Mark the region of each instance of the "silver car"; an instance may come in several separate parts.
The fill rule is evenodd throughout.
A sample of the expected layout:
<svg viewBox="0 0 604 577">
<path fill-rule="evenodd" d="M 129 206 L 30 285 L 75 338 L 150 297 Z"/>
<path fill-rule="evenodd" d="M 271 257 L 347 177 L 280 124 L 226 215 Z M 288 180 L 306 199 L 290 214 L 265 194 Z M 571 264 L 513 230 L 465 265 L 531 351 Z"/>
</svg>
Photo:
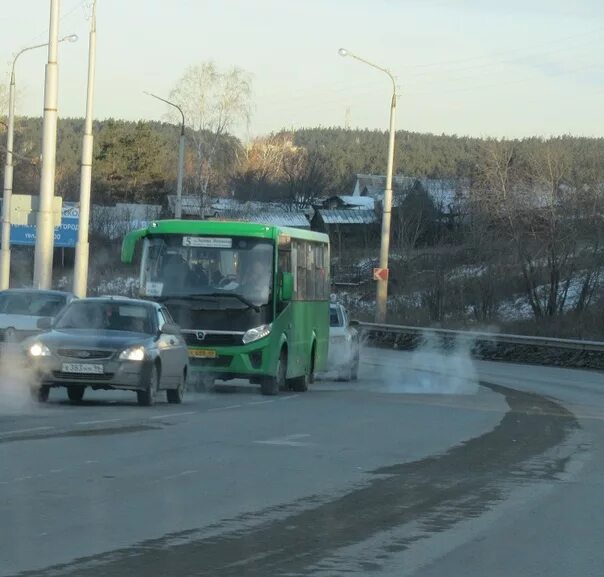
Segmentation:
<svg viewBox="0 0 604 577">
<path fill-rule="evenodd" d="M 333 301 L 330 305 L 330 324 L 329 337 L 328 370 L 337 372 L 337 379 L 348 381 L 357 380 L 360 355 L 359 334 L 355 328 L 350 326 L 350 321 L 347 310 L 339 303 Z"/>
<path fill-rule="evenodd" d="M 40 332 L 36 325 L 39 319 L 45 317 L 55 317 L 74 297 L 71 293 L 62 291 L 29 289 L 9 289 L 0 292 L 0 335 L 5 342 L 15 342 Z"/>
<path fill-rule="evenodd" d="M 120 297 L 74 299 L 53 321 L 43 318 L 37 326 L 48 330 L 23 342 L 24 352 L 37 377 L 38 397 L 41 402 L 47 401 L 52 387 L 65 387 L 72 403 L 81 401 L 87 387 L 94 389 L 119 389 L 136 391 L 139 405 L 154 405 L 160 390 L 165 390 L 169 403 L 181 403 L 185 389 L 188 367 L 188 356 L 185 342 L 166 308 L 157 303 Z"/>
</svg>

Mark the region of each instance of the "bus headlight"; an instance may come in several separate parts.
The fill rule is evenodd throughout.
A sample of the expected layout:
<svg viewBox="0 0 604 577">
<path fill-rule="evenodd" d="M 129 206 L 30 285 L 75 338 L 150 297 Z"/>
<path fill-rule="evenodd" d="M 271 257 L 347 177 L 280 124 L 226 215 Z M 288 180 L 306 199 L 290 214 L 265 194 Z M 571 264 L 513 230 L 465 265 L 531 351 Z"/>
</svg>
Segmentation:
<svg viewBox="0 0 604 577">
<path fill-rule="evenodd" d="M 242 338 L 242 343 L 247 344 L 252 343 L 269 335 L 271 331 L 271 324 L 264 324 L 246 331 Z"/>
</svg>

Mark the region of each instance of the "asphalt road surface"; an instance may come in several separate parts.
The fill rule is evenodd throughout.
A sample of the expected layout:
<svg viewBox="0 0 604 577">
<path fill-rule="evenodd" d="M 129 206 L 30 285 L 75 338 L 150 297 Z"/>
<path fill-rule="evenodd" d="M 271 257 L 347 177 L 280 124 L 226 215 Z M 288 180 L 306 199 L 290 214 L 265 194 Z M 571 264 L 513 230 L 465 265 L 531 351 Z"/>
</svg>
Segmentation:
<svg viewBox="0 0 604 577">
<path fill-rule="evenodd" d="M 190 394 L 182 406 L 160 404 L 152 408 L 136 407 L 134 395 L 101 391 L 89 394 L 80 406 L 69 405 L 62 390 L 52 391 L 49 405 L 39 406 L 0 393 L 0 576 L 56 577 L 305 576 L 329 577 L 363 575 L 428 577 L 457 576 L 600 576 L 604 574 L 604 508 L 604 374 L 482 362 L 432 355 L 426 357 L 395 351 L 366 350 L 358 383 L 320 381 L 310 393 L 263 397 L 254 388 L 232 387 L 210 394 Z"/>
</svg>

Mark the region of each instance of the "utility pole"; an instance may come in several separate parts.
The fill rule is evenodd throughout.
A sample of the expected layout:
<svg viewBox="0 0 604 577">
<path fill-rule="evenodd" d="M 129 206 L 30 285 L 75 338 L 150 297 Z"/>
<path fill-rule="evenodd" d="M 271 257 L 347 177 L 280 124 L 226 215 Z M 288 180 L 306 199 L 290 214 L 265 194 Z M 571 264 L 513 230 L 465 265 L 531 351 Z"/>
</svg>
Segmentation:
<svg viewBox="0 0 604 577">
<path fill-rule="evenodd" d="M 54 240 L 53 202 L 55 183 L 57 127 L 58 105 L 58 41 L 60 4 L 59 0 L 50 0 L 50 19 L 48 53 L 48 61 L 46 68 L 44 102 L 41 178 L 35 247 L 33 288 L 46 289 L 51 288 Z"/>
<path fill-rule="evenodd" d="M 376 314 L 375 318 L 377 323 L 385 323 L 387 311 L 388 283 L 389 249 L 391 221 L 392 193 L 393 167 L 394 157 L 395 131 L 396 93 L 396 86 L 393 81 L 394 85 L 390 113 L 389 138 L 386 185 L 383 203 L 380 257 L 380 269 L 386 270 L 386 278 L 381 278 L 377 280 L 376 303 Z"/>
<path fill-rule="evenodd" d="M 376 294 L 376 306 L 375 323 L 384 323 L 386 318 L 387 310 L 388 284 L 389 270 L 388 271 L 392 197 L 392 189 L 394 154 L 396 99 L 397 99 L 395 78 L 389 70 L 364 59 L 341 47 L 338 52 L 340 56 L 352 58 L 387 74 L 391 81 L 393 90 L 391 99 L 390 112 L 389 139 L 386 182 L 382 211 L 382 223 L 379 267 L 379 271 L 374 271 L 374 277 L 377 283 Z"/>
<path fill-rule="evenodd" d="M 78 236 L 75 253 L 73 292 L 76 296 L 82 298 L 86 296 L 87 290 L 89 259 L 89 230 L 91 195 L 91 187 L 93 152 L 93 114 L 96 54 L 96 0 L 93 0 L 91 23 L 89 37 L 89 51 L 87 89 L 86 113 L 82 151 L 80 190 L 80 202 Z"/>
</svg>

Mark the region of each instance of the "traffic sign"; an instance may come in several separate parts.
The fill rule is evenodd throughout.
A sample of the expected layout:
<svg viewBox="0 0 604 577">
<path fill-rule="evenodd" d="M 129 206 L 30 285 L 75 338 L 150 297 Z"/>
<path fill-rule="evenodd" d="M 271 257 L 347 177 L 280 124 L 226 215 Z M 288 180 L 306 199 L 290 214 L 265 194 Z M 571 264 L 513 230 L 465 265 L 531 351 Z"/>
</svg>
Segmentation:
<svg viewBox="0 0 604 577">
<path fill-rule="evenodd" d="M 75 203 L 63 202 L 61 209 L 61 220 L 59 225 L 54 228 L 54 248 L 75 247 L 78 233 L 79 215 L 79 206 Z M 11 224 L 11 245 L 35 245 L 36 233 L 36 224 Z"/>
<path fill-rule="evenodd" d="M 389 269 L 385 268 L 374 268 L 373 271 L 373 280 L 378 281 L 387 281 L 389 277 Z"/>
</svg>

